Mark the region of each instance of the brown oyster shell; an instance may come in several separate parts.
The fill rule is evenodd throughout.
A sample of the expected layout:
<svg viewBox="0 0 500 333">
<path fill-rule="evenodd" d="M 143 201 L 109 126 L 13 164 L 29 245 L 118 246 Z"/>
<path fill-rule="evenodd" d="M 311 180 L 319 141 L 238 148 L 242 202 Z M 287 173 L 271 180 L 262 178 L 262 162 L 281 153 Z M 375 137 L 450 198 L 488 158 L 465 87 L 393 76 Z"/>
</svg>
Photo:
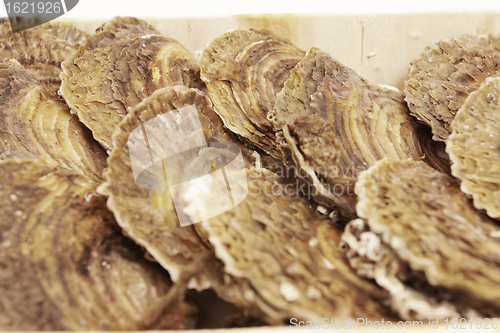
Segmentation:
<svg viewBox="0 0 500 333">
<path fill-rule="evenodd" d="M 500 40 L 498 36 L 492 35 L 475 36 L 465 35 L 463 37 L 444 40 L 426 48 L 419 58 L 411 63 L 409 74 L 409 78 L 405 83 L 406 100 L 412 115 L 432 128 L 434 140 L 445 141 L 451 132 L 450 125 L 458 111 L 470 93 L 476 90 L 486 78 L 499 72 L 500 64 Z"/>
<path fill-rule="evenodd" d="M 311 48 L 306 56 L 292 71 L 282 90 L 276 97 L 275 109 L 267 116 L 280 136 L 279 142 L 286 162 L 295 164 L 297 175 L 315 188 L 313 198 L 319 203 L 330 207 L 339 206 L 342 217 L 349 219 L 355 217 L 355 201 L 354 187 L 358 172 L 365 170 L 379 160 L 385 157 L 420 160 L 423 155 L 418 139 L 418 125 L 409 114 L 402 95 L 397 89 L 384 87 L 370 83 L 350 69 L 334 59 L 328 54 L 316 48 Z"/>
<path fill-rule="evenodd" d="M 162 36 L 157 30 L 143 20 L 127 17 L 118 17 L 96 29 L 96 34 L 89 37 L 74 54 L 62 63 L 63 74 L 61 74 L 62 84 L 60 92 L 74 113 L 78 114 L 79 119 L 91 130 L 95 138 L 109 151 L 112 147 L 112 134 L 115 128 L 127 113 L 127 108 L 135 105 L 158 89 L 167 86 L 184 85 L 201 89 L 202 84 L 200 79 L 198 62 L 183 46 L 173 39 Z"/>
<path fill-rule="evenodd" d="M 48 88 L 55 97 L 61 83 L 59 76 L 61 72 L 61 62 L 69 58 L 87 38 L 87 34 L 72 26 L 61 23 L 48 22 L 42 25 L 25 30 L 13 33 L 7 18 L 0 18 L 0 62 L 5 62 L 11 59 L 15 59 L 35 76 L 40 83 Z"/>
<path fill-rule="evenodd" d="M 372 279 L 390 294 L 390 305 L 403 320 L 424 320 L 432 318 L 432 320 L 449 318 L 478 317 L 476 312 L 462 302 L 452 299 L 449 292 L 441 290 L 430 285 L 420 272 L 416 273 L 412 271 L 407 262 L 399 258 L 389 245 L 382 241 L 382 235 L 371 231 L 363 219 L 357 219 L 348 223 L 342 236 L 340 247 L 344 251 L 351 266 L 355 269 L 359 276 Z"/>
<path fill-rule="evenodd" d="M 211 98 L 218 113 L 228 128 L 239 135 L 247 141 L 268 153 L 277 159 L 282 155 L 277 148 L 275 134 L 267 118 L 267 114 L 273 109 L 277 93 L 281 90 L 285 81 L 288 77 L 291 69 L 304 57 L 305 52 L 299 49 L 286 40 L 266 30 L 245 30 L 237 29 L 228 32 L 213 40 L 204 51 L 200 60 L 201 78 L 206 84 Z"/>
<path fill-rule="evenodd" d="M 475 209 L 470 201 L 460 190 L 459 183 L 456 179 L 433 169 L 421 162 L 384 159 L 360 175 L 356 188 L 359 199 L 356 212 L 364 220 L 356 220 L 346 227 L 355 236 L 342 236 L 348 246 L 342 244 L 351 263 L 362 276 L 373 278 L 391 294 L 393 308 L 402 318 L 457 317 L 472 318 L 477 316 L 494 317 L 499 314 L 500 278 L 499 270 L 500 252 L 500 227 L 482 212 Z"/>
<path fill-rule="evenodd" d="M 0 160 L 13 158 L 30 159 L 42 158 L 73 170 L 88 177 L 96 183 L 101 183 L 103 179 L 102 173 L 106 165 L 106 154 L 102 147 L 93 139 L 89 130 L 79 122 L 77 118 L 71 115 L 68 106 L 58 98 L 54 98 L 44 84 L 39 82 L 31 71 L 24 68 L 15 59 L 5 63 L 0 63 Z"/>
<path fill-rule="evenodd" d="M 487 79 L 479 89 L 469 95 L 451 123 L 452 132 L 446 143 L 446 149 L 453 163 L 452 168 L 452 174 L 461 180 L 461 188 L 463 192 L 472 195 L 474 206 L 479 209 L 485 209 L 487 214 L 493 218 L 500 218 L 500 102 L 500 77 Z"/>
<path fill-rule="evenodd" d="M 286 187 L 275 174 L 265 169 L 252 168 L 246 171 L 250 190 L 246 199 L 231 210 L 205 221 L 194 224 L 201 237 L 210 243 L 216 254 L 223 264 L 224 275 L 219 278 L 221 283 L 211 283 L 221 298 L 233 303 L 254 315 L 260 313 L 259 318 L 270 324 L 280 325 L 285 319 L 294 318 L 301 320 L 320 320 L 324 318 L 355 318 L 361 314 L 369 318 L 382 318 L 389 319 L 393 317 L 378 301 L 383 300 L 387 295 L 371 283 L 358 277 L 351 269 L 337 246 L 342 231 L 332 225 L 329 219 L 318 216 L 308 200 L 299 196 L 293 187 Z"/>
<path fill-rule="evenodd" d="M 143 258 L 143 254 L 134 243 L 124 237 L 116 223 L 111 212 L 107 210 L 104 197 L 95 194 L 95 186 L 84 177 L 64 168 L 38 160 L 12 161 L 0 161 L 0 201 L 3 207 L 0 213 L 0 225 L 1 241 L 0 262 L 1 270 L 0 329 L 20 331 L 45 330 L 53 331 L 74 330 L 144 330 L 150 328 L 182 328 L 181 323 L 186 311 L 186 305 L 178 302 L 174 308 L 168 307 L 182 296 L 183 288 L 171 284 L 165 272 Z M 159 325 L 163 317 L 178 318 L 170 323 Z"/>
<path fill-rule="evenodd" d="M 192 226 L 180 227 L 178 216 L 175 209 L 170 189 L 149 189 L 138 186 L 135 179 L 131 162 L 131 151 L 141 143 L 129 140 L 130 135 L 148 121 L 183 107 L 194 105 L 199 116 L 201 128 L 196 128 L 193 124 L 192 137 L 200 135 L 208 142 L 232 142 L 232 136 L 224 128 L 221 120 L 214 111 L 210 99 L 201 91 L 180 86 L 159 89 L 135 107 L 130 109 L 129 113 L 119 125 L 113 136 L 113 149 L 108 160 L 108 168 L 105 174 L 106 181 L 99 189 L 100 193 L 109 196 L 108 206 L 114 213 L 118 223 L 131 238 L 144 247 L 164 268 L 168 270 L 173 281 L 187 280 L 204 269 L 213 256 L 212 252 L 199 238 Z M 183 148 L 186 144 L 183 137 L 162 130 L 155 133 L 148 133 L 149 150 L 144 151 L 144 156 L 133 156 L 134 160 L 143 161 L 146 168 L 150 160 L 149 151 L 155 155 L 160 149 L 186 151 L 182 156 L 181 167 L 173 166 L 170 173 L 177 177 L 190 179 L 190 172 L 197 167 L 202 169 L 211 166 L 203 163 L 197 164 L 196 155 Z M 165 120 L 163 124 L 166 128 L 179 126 Z M 214 161 L 225 156 L 212 152 Z M 156 143 L 163 143 L 157 152 L 152 146 Z M 154 176 L 149 180 L 152 185 L 158 181 Z M 169 167 L 165 159 L 163 166 Z M 204 289 L 210 286 L 199 288 Z"/>
</svg>

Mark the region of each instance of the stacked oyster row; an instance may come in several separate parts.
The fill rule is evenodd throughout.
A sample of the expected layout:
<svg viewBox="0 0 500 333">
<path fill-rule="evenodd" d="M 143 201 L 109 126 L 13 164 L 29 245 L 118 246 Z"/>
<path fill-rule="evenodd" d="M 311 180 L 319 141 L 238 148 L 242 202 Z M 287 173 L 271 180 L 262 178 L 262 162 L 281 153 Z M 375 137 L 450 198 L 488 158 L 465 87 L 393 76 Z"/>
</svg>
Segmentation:
<svg viewBox="0 0 500 333">
<path fill-rule="evenodd" d="M 500 92 L 500 41 L 497 36 L 468 36 L 442 41 L 426 49 L 410 67 L 409 78 L 405 83 L 406 98 L 411 114 L 431 128 L 434 140 L 443 142 L 452 164 L 448 175 L 431 163 L 435 170 L 419 162 L 382 160 L 361 175 L 356 185 L 359 196 L 356 210 L 359 218 L 349 222 L 342 237 L 341 247 L 346 254 L 351 265 L 360 275 L 374 280 L 390 294 L 391 306 L 404 319 L 444 318 L 455 317 L 462 318 L 497 317 L 500 310 L 498 294 L 500 278 L 498 269 L 500 186 L 499 160 L 500 156 L 500 119 L 498 99 Z"/>
<path fill-rule="evenodd" d="M 123 234 L 113 215 L 106 206 L 106 198 L 96 193 L 97 186 L 103 182 L 107 155 L 105 151 L 93 137 L 91 132 L 71 111 L 69 106 L 58 94 L 61 84 L 61 62 L 70 59 L 90 37 L 73 27 L 51 23 L 13 34 L 6 18 L 0 21 L 0 176 L 0 194 L 2 205 L 0 212 L 0 261 L 2 280 L 0 289 L 3 296 L 0 302 L 0 330 L 113 330 L 174 329 L 193 326 L 194 307 L 184 301 L 185 287 L 174 284 L 158 265 L 145 260 L 143 250 Z"/>
<path fill-rule="evenodd" d="M 266 117 L 275 134 L 275 146 L 266 147 L 255 139 L 255 133 L 238 132 L 246 142 L 261 148 L 273 156 L 281 156 L 284 165 L 295 167 L 297 177 L 312 187 L 312 197 L 320 212 L 339 211 L 335 216 L 348 223 L 339 246 L 358 275 L 374 282 L 388 293 L 382 302 L 404 319 L 496 317 L 500 309 L 496 292 L 500 278 L 497 252 L 499 227 L 496 220 L 500 203 L 500 177 L 498 163 L 500 156 L 500 126 L 498 110 L 499 79 L 494 77 L 500 70 L 500 43 L 494 35 L 478 37 L 468 36 L 440 43 L 427 49 L 411 66 L 409 79 L 406 83 L 406 96 L 396 90 L 370 83 L 322 51 L 313 48 L 287 73 L 277 64 L 285 58 L 282 54 L 276 60 L 280 80 L 265 84 L 261 82 L 274 77 L 269 64 L 275 50 L 269 37 L 246 43 L 239 54 L 231 53 L 237 62 L 230 60 L 214 68 L 227 45 L 234 40 L 236 45 L 255 32 L 229 32 L 212 42 L 205 51 L 201 60 L 201 74 L 219 114 L 227 125 L 239 117 L 259 128 L 260 121 L 254 115 L 256 111 Z M 268 106 L 272 98 L 262 99 L 261 87 L 272 86 L 276 94 L 273 107 Z M 449 128 L 452 132 L 448 138 L 442 135 L 443 129 Z M 267 54 L 260 52 L 262 45 L 270 45 Z M 273 138 L 264 129 L 259 137 Z M 297 58 L 290 51 L 290 61 Z"/>
<path fill-rule="evenodd" d="M 235 305 L 246 324 L 256 324 L 255 318 L 277 326 L 290 318 L 309 319 L 363 317 L 377 319 L 496 316 L 500 310 L 495 291 L 499 287 L 496 250 L 498 235 L 498 165 L 500 134 L 498 115 L 498 79 L 484 80 L 496 73 L 496 37 L 467 37 L 438 44 L 412 64 L 405 97 L 399 90 L 373 84 L 316 47 L 304 52 L 286 40 L 266 30 L 233 30 L 211 41 L 198 62 L 183 46 L 140 19 L 119 17 L 99 27 L 91 37 L 70 27 L 48 24 L 16 34 L 8 33 L 7 21 L 1 22 L 5 37 L 0 37 L 0 113 L 2 118 L 0 148 L 3 208 L 0 260 L 7 276 L 0 288 L 10 293 L 0 303 L 0 327 L 15 330 L 193 328 L 197 310 L 185 300 L 187 289 L 214 290 L 220 299 Z M 191 121 L 194 136 L 204 137 L 206 142 L 234 142 L 242 152 L 250 191 L 245 200 L 229 211 L 202 222 L 181 228 L 170 189 L 147 189 L 137 185 L 130 159 L 147 164 L 154 144 L 137 156 L 141 142 L 130 139 L 134 131 L 156 117 L 166 129 Z M 177 179 L 192 179 L 213 170 L 212 162 L 189 150 L 168 166 Z M 187 144 L 177 137 L 150 132 L 148 143 L 161 142 L 162 154 L 173 155 Z M 194 105 L 202 129 L 192 121 L 160 116 Z M 222 165 L 236 157 L 233 150 L 210 148 L 211 160 Z M 209 193 L 198 192 L 200 205 L 228 189 L 213 187 Z M 189 188 L 182 188 L 174 195 L 190 205 Z M 149 183 L 161 183 L 161 171 L 146 174 Z M 443 129 L 453 129 L 449 138 L 443 137 Z M 188 210 L 183 218 L 194 218 Z M 472 194 L 474 207 L 466 195 Z M 19 278 L 20 271 L 31 271 Z"/>
</svg>

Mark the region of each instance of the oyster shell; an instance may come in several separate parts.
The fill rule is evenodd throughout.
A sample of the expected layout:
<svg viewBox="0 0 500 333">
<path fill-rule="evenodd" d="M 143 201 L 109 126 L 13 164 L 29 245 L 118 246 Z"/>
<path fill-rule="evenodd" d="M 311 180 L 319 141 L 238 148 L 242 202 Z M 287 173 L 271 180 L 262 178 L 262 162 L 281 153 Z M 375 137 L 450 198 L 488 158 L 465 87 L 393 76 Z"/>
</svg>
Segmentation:
<svg viewBox="0 0 500 333">
<path fill-rule="evenodd" d="M 277 36 L 266 30 L 245 30 L 237 29 L 228 32 L 213 40 L 204 51 L 200 60 L 201 78 L 207 85 L 208 91 L 218 113 L 228 128 L 239 135 L 247 141 L 278 159 L 281 154 L 277 148 L 275 134 L 267 118 L 267 114 L 273 109 L 276 94 L 280 91 L 291 70 L 304 56 L 305 52 L 299 49 L 286 40 Z"/>
<path fill-rule="evenodd" d="M 214 111 L 210 99 L 201 91 L 181 86 L 161 88 L 134 107 L 119 125 L 113 136 L 113 149 L 108 160 L 108 168 L 105 174 L 106 181 L 99 189 L 100 193 L 109 196 L 108 206 L 114 213 L 118 223 L 130 237 L 147 249 L 150 254 L 169 272 L 173 281 L 186 280 L 201 271 L 213 255 L 212 251 L 202 242 L 191 226 L 182 227 L 175 208 L 170 185 L 181 183 L 205 172 L 212 167 L 195 148 L 210 142 L 231 142 L 232 137 L 224 128 L 221 120 Z M 233 157 L 215 149 L 211 151 L 213 162 L 217 163 Z M 181 115 L 180 110 L 194 110 L 194 113 Z M 164 156 L 178 156 L 177 160 L 171 157 L 164 159 Z M 143 137 L 146 132 L 147 146 Z M 160 161 L 153 163 L 151 158 Z"/>
<path fill-rule="evenodd" d="M 494 35 L 472 36 L 466 35 L 459 38 L 447 39 L 429 47 L 421 54 L 420 58 L 412 62 L 409 72 L 409 78 L 405 83 L 406 100 L 412 115 L 432 128 L 434 140 L 445 141 L 451 132 L 451 122 L 469 94 L 477 89 L 486 78 L 499 72 L 500 64 L 500 39 Z"/>
<path fill-rule="evenodd" d="M 70 114 L 68 106 L 58 98 L 54 98 L 44 84 L 39 82 L 34 75 L 15 60 L 11 60 L 6 63 L 0 63 L 0 160 L 13 158 L 30 159 L 43 158 L 69 168 L 88 177 L 96 183 L 101 183 L 103 179 L 102 173 L 106 165 L 106 154 L 102 147 L 93 139 L 89 130 L 79 122 L 77 118 Z"/>
<path fill-rule="evenodd" d="M 479 316 L 494 317 L 499 315 L 500 276 L 499 272 L 500 227 L 482 212 L 476 210 L 461 191 L 457 180 L 431 168 L 422 162 L 383 159 L 360 175 L 356 187 L 359 198 L 357 213 L 362 218 L 351 222 L 342 238 L 345 243 L 341 244 L 352 266 L 364 277 L 371 277 L 391 294 L 393 308 L 404 319 L 425 319 L 439 317 L 457 317 L 470 318 Z"/>
<path fill-rule="evenodd" d="M 500 77 L 487 79 L 479 89 L 469 95 L 451 123 L 452 132 L 446 143 L 446 149 L 453 163 L 452 168 L 452 174 L 461 180 L 461 188 L 463 192 L 472 195 L 474 206 L 479 209 L 485 209 L 489 217 L 500 218 L 500 168 L 499 164 L 500 156 Z"/>
<path fill-rule="evenodd" d="M 0 200 L 4 208 L 0 211 L 0 262 L 1 270 L 0 329 L 5 330 L 25 331 L 38 330 L 60 331 L 65 330 L 142 330 L 150 328 L 182 328 L 181 322 L 186 313 L 186 305 L 178 302 L 184 290 L 180 285 L 172 285 L 166 274 L 155 265 L 145 260 L 135 244 L 123 236 L 112 215 L 106 208 L 104 197 L 95 194 L 95 186 L 84 177 L 64 168 L 38 160 L 12 161 L 0 161 Z M 173 319 L 169 324 L 157 325 L 165 316 Z"/>
<path fill-rule="evenodd" d="M 248 180 L 251 189 L 246 199 L 231 210 L 195 225 L 201 237 L 213 246 L 217 257 L 222 261 L 225 274 L 220 285 L 212 283 L 219 296 L 254 314 L 260 310 L 259 318 L 270 324 L 282 324 L 285 319 L 296 318 L 303 320 L 320 320 L 324 318 L 355 318 L 361 314 L 369 318 L 392 318 L 391 314 L 377 301 L 385 298 L 386 294 L 368 281 L 359 278 L 350 268 L 343 254 L 336 247 L 340 239 L 341 231 L 333 226 L 328 218 L 322 218 L 318 216 L 308 200 L 299 196 L 294 188 L 282 184 L 277 175 L 265 169 L 252 168 L 246 171 Z"/>
<path fill-rule="evenodd" d="M 79 119 L 92 131 L 94 138 L 102 144 L 105 149 L 110 150 L 112 146 L 111 136 L 115 128 L 127 113 L 127 108 L 135 105 L 158 89 L 167 86 L 184 85 L 201 89 L 202 83 L 200 79 L 198 62 L 183 46 L 173 39 L 165 37 L 143 20 L 126 17 L 118 17 L 96 29 L 96 34 L 89 37 L 74 54 L 62 63 L 63 74 L 61 74 L 62 84 L 60 92 L 74 113 L 78 114 Z"/>
<path fill-rule="evenodd" d="M 285 161 L 290 164 L 295 164 L 297 176 L 314 187 L 313 199 L 322 205 L 339 207 L 341 215 L 346 219 L 355 218 L 355 201 L 354 186 L 359 172 L 365 170 L 379 160 L 385 157 L 420 160 L 423 155 L 418 139 L 418 126 L 410 116 L 402 95 L 397 89 L 372 84 L 361 77 L 352 70 L 335 60 L 328 54 L 316 48 L 311 48 L 306 56 L 292 71 L 281 92 L 277 95 L 275 109 L 267 115 L 279 136 L 279 142 Z"/>
<path fill-rule="evenodd" d="M 373 279 L 390 294 L 390 305 L 403 320 L 415 320 L 457 318 L 462 318 L 461 312 L 466 317 L 477 314 L 469 307 L 451 297 L 449 292 L 447 293 L 430 285 L 422 274 L 413 272 L 406 261 L 400 259 L 388 244 L 382 242 L 383 235 L 371 231 L 363 219 L 356 219 L 346 225 L 340 246 L 346 253 L 348 260 L 351 265 L 361 277 Z"/>
<path fill-rule="evenodd" d="M 0 18 L 0 62 L 5 62 L 11 59 L 15 59 L 35 76 L 35 78 L 51 92 L 55 98 L 61 83 L 59 76 L 61 72 L 61 62 L 71 56 L 86 39 L 89 35 L 74 27 L 59 23 L 49 22 L 42 25 L 18 32 L 12 33 L 8 18 Z"/>
</svg>

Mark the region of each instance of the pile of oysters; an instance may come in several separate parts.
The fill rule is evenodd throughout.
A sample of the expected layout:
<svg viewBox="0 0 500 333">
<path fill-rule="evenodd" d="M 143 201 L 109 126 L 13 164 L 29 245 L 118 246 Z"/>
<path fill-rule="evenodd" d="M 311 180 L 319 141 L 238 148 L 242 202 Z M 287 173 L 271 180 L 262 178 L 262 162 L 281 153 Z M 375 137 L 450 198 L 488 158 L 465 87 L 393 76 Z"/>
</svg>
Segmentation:
<svg viewBox="0 0 500 333">
<path fill-rule="evenodd" d="M 13 34 L 7 19 L 0 19 L 0 263 L 0 330 L 149 330 L 240 327 L 289 324 L 291 320 L 320 321 L 324 318 L 365 318 L 385 321 L 499 317 L 500 311 L 500 36 L 467 36 L 446 40 L 429 47 L 411 65 L 404 91 L 370 82 L 317 47 L 306 52 L 268 30 L 232 30 L 216 38 L 205 48 L 199 60 L 175 40 L 163 35 L 145 20 L 118 16 L 89 35 L 69 25 L 51 22 Z M 243 200 L 224 212 L 198 222 L 194 215 L 212 209 L 227 188 L 212 185 L 209 192 L 181 186 L 177 193 L 159 185 L 165 175 L 147 167 L 152 155 L 179 156 L 156 163 L 170 168 L 168 180 L 179 184 L 209 173 L 240 157 L 249 190 Z M 183 124 L 193 129 L 188 140 L 167 133 L 147 132 L 152 128 L 175 128 Z M 211 144 L 211 149 L 192 150 L 187 141 L 198 139 Z M 179 212 L 176 199 L 193 209 Z M 181 119 L 179 110 L 192 110 L 191 117 Z M 147 171 L 138 182 L 137 163 Z M 225 180 L 234 175 L 226 167 Z M 218 149 L 228 142 L 233 149 Z M 137 136 L 145 135 L 148 147 Z"/>
</svg>

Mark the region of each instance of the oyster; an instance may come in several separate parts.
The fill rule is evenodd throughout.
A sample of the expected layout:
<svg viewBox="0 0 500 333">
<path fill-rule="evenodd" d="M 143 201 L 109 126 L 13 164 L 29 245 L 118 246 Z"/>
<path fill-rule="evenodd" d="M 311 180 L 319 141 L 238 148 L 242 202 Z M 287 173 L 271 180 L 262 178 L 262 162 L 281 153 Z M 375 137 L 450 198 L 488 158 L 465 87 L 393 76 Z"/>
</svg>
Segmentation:
<svg viewBox="0 0 500 333">
<path fill-rule="evenodd" d="M 453 163 L 452 168 L 452 174 L 461 180 L 461 188 L 463 192 L 472 195 L 474 206 L 479 209 L 485 209 L 489 217 L 500 218 L 500 104 L 500 77 L 488 78 L 479 89 L 469 95 L 451 123 L 452 132 L 446 143 L 446 149 Z"/>
<path fill-rule="evenodd" d="M 313 197 L 318 203 L 331 207 L 337 205 L 343 218 L 350 219 L 355 216 L 355 201 L 354 186 L 359 172 L 365 170 L 379 160 L 385 157 L 420 160 L 423 155 L 418 139 L 418 126 L 410 116 L 402 95 L 397 89 L 375 85 L 365 80 L 349 68 L 336 61 L 328 54 L 316 48 L 311 48 L 306 56 L 292 71 L 281 92 L 277 95 L 275 109 L 267 115 L 279 136 L 278 141 L 283 152 L 284 159 L 289 164 L 295 164 L 297 176 L 314 187 Z"/>
<path fill-rule="evenodd" d="M 54 97 L 58 97 L 57 92 L 61 84 L 59 76 L 61 72 L 61 62 L 71 56 L 86 39 L 88 35 L 74 27 L 59 23 L 49 22 L 42 25 L 18 32 L 12 33 L 8 18 L 0 18 L 0 62 L 5 62 L 11 59 L 15 59 L 35 76 L 35 78 L 51 92 Z"/>
<path fill-rule="evenodd" d="M 412 115 L 432 128 L 433 139 L 439 141 L 445 141 L 451 132 L 450 125 L 458 111 L 470 93 L 476 90 L 486 78 L 499 72 L 500 64 L 500 40 L 496 35 L 473 36 L 466 35 L 462 37 L 445 40 L 429 47 L 421 54 L 420 58 L 412 62 L 409 72 L 409 78 L 405 83 L 406 100 Z"/>
<path fill-rule="evenodd" d="M 455 303 L 450 294 L 430 285 L 421 273 L 412 271 L 408 263 L 398 257 L 388 244 L 381 242 L 383 235 L 371 231 L 363 219 L 356 219 L 346 225 L 340 246 L 346 253 L 348 260 L 359 276 L 375 280 L 377 284 L 386 289 L 390 295 L 390 305 L 403 320 L 415 320 L 457 318 L 462 318 L 461 313 L 466 317 L 477 316 L 473 309 L 461 303 Z"/>
<path fill-rule="evenodd" d="M 165 272 L 143 258 L 143 254 L 134 243 L 123 236 L 112 215 L 106 208 L 105 199 L 95 193 L 95 186 L 84 177 L 64 168 L 39 160 L 10 161 L 0 161 L 0 200 L 4 208 L 0 211 L 0 264 L 1 270 L 0 329 L 17 331 L 40 330 L 60 331 L 65 330 L 142 330 L 150 328 L 164 328 L 179 329 L 186 312 L 186 304 L 179 302 L 184 290 L 181 285 L 172 285 Z M 169 324 L 161 320 L 167 317 L 172 320 Z"/>
<path fill-rule="evenodd" d="M 72 169 L 88 177 L 96 183 L 101 183 L 103 179 L 102 173 L 106 165 L 106 154 L 102 147 L 93 139 L 89 130 L 79 122 L 77 118 L 70 114 L 68 106 L 58 98 L 54 98 L 44 84 L 39 82 L 34 75 L 15 60 L 0 64 L 0 160 L 13 158 L 30 159 L 42 158 Z"/>
<path fill-rule="evenodd" d="M 343 254 L 336 248 L 342 231 L 332 226 L 329 218 L 321 218 L 306 199 L 298 195 L 296 189 L 282 184 L 277 175 L 265 169 L 252 168 L 246 171 L 250 189 L 246 199 L 231 210 L 195 225 L 199 235 L 213 246 L 217 257 L 222 261 L 225 275 L 221 278 L 222 284 L 212 283 L 213 287 L 222 299 L 234 303 L 254 315 L 260 310 L 259 318 L 270 324 L 282 324 L 285 319 L 296 318 L 303 320 L 320 320 L 324 318 L 356 318 L 361 314 L 369 318 L 394 318 L 378 301 L 383 300 L 386 295 L 371 282 L 361 279 L 351 270 Z"/>
<path fill-rule="evenodd" d="M 134 106 L 158 89 L 166 86 L 181 85 L 199 88 L 203 85 L 200 79 L 198 62 L 183 46 L 173 39 L 165 37 L 143 20 L 126 17 L 118 17 L 96 29 L 96 34 L 89 37 L 74 54 L 62 63 L 63 74 L 61 74 L 62 84 L 60 92 L 74 113 L 78 114 L 79 119 L 92 131 L 94 138 L 102 144 L 105 149 L 110 150 L 112 146 L 111 136 L 115 128 L 127 113 L 127 107 Z"/>
<path fill-rule="evenodd" d="M 457 180 L 428 166 L 422 162 L 383 159 L 360 175 L 356 187 L 359 198 L 357 213 L 362 219 L 352 221 L 347 227 L 340 246 L 346 252 L 348 260 L 361 276 L 372 278 L 390 293 L 392 307 L 404 320 L 452 317 L 465 318 L 498 316 L 500 309 L 498 302 L 500 294 L 499 254 L 500 248 L 500 227 L 482 212 L 476 210 L 461 191 Z"/>
<path fill-rule="evenodd" d="M 211 162 L 220 163 L 234 158 L 233 151 L 212 149 L 210 159 L 206 150 L 196 148 L 206 146 L 208 142 L 231 142 L 232 137 L 224 128 L 222 122 L 213 109 L 210 99 L 201 91 L 181 86 L 161 88 L 134 107 L 119 125 L 113 136 L 113 149 L 108 160 L 108 168 L 105 174 L 106 181 L 99 189 L 100 193 L 109 196 L 108 206 L 114 213 L 118 223 L 131 238 L 146 248 L 151 255 L 169 272 L 173 281 L 186 280 L 201 271 L 213 255 L 212 251 L 201 241 L 191 226 L 184 226 L 176 208 L 172 191 L 173 186 L 209 172 L 213 166 Z"/>
<path fill-rule="evenodd" d="M 237 29 L 226 33 L 212 41 L 204 51 L 200 60 L 201 78 L 207 85 L 208 91 L 218 113 L 228 128 L 249 142 L 276 158 L 280 158 L 280 153 L 276 146 L 275 134 L 267 118 L 267 114 L 273 109 L 276 94 L 281 90 L 292 69 L 304 56 L 305 52 L 299 49 L 286 40 L 281 38 L 266 30 L 245 30 Z"/>
</svg>

